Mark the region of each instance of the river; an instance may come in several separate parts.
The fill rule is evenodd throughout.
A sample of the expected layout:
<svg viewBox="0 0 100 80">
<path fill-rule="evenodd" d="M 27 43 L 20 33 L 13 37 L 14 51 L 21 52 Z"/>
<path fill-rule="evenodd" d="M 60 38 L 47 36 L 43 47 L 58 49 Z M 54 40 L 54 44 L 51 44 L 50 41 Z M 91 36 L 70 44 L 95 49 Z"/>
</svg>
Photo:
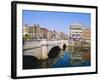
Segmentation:
<svg viewBox="0 0 100 80">
<path fill-rule="evenodd" d="M 90 50 L 81 51 L 83 50 L 80 51 L 79 49 L 79 51 L 75 50 L 74 51 L 66 49 L 66 50 L 63 51 L 63 50 L 60 51 L 58 56 L 54 58 L 49 58 L 45 60 L 35 60 L 35 62 L 29 64 L 33 64 L 31 66 L 33 67 L 31 67 L 27 65 L 27 67 L 23 69 L 35 69 L 50 68 L 54 68 L 69 67 L 77 67 L 90 66 L 91 65 Z"/>
</svg>

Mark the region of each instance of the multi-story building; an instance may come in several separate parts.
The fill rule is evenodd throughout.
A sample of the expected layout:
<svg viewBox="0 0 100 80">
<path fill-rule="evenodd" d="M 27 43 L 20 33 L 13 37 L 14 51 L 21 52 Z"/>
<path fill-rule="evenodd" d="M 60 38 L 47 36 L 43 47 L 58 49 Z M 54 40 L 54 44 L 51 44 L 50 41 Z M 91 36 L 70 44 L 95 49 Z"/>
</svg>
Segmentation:
<svg viewBox="0 0 100 80">
<path fill-rule="evenodd" d="M 40 36 L 40 26 L 35 24 L 32 26 L 26 26 L 26 24 L 24 28 L 23 26 L 23 36 L 27 35 L 26 34 L 30 36 L 30 37 L 34 39 L 35 38 L 39 38 Z"/>
<path fill-rule="evenodd" d="M 24 24 L 26 25 L 22 27 L 23 36 L 26 34 L 28 34 L 28 24 Z"/>
<path fill-rule="evenodd" d="M 33 32 L 31 32 L 33 36 L 32 35 L 33 39 L 36 38 L 38 38 L 36 39 L 40 38 L 40 26 L 35 24 L 32 26 L 31 25 L 32 31 Z"/>
<path fill-rule="evenodd" d="M 68 39 L 68 35 L 63 32 L 56 32 L 56 38 L 57 40 L 61 40 Z"/>
<path fill-rule="evenodd" d="M 23 36 L 27 34 L 29 35 L 34 39 L 47 39 L 47 34 L 48 30 L 46 28 L 42 28 L 38 25 L 35 24 L 31 26 L 27 26 L 23 27 Z"/>
<path fill-rule="evenodd" d="M 40 32 L 41 38 L 46 39 L 47 39 L 47 33 L 49 31 L 45 28 L 40 28 Z"/>
<path fill-rule="evenodd" d="M 56 37 L 58 40 L 61 40 L 61 32 L 57 32 Z"/>
<path fill-rule="evenodd" d="M 86 41 L 90 41 L 91 36 L 91 32 L 90 28 L 84 28 L 83 31 L 83 39 Z"/>
<path fill-rule="evenodd" d="M 64 40 L 65 39 L 65 35 L 62 31 L 61 33 L 61 39 Z"/>
<path fill-rule="evenodd" d="M 28 34 L 28 27 L 23 27 L 22 30 L 23 28 L 22 33 L 23 31 L 23 36 L 26 34 Z"/>
<path fill-rule="evenodd" d="M 76 24 L 71 24 L 70 27 L 70 39 L 75 40 L 73 41 L 78 40 L 80 40 L 78 41 L 82 40 L 83 36 L 82 38 L 82 29 L 83 25 L 78 23 L 74 23 Z"/>
<path fill-rule="evenodd" d="M 65 34 L 64 32 L 64 39 L 67 40 L 69 39 L 69 37 L 67 33 Z"/>
<path fill-rule="evenodd" d="M 47 34 L 47 39 L 50 40 L 51 40 L 53 36 L 53 32 L 52 31 L 48 31 Z"/>
<path fill-rule="evenodd" d="M 24 38 L 26 35 L 29 36 L 31 39 L 33 35 L 32 34 L 32 28 L 30 27 L 26 24 L 25 25 L 22 29 L 23 35 Z"/>
</svg>

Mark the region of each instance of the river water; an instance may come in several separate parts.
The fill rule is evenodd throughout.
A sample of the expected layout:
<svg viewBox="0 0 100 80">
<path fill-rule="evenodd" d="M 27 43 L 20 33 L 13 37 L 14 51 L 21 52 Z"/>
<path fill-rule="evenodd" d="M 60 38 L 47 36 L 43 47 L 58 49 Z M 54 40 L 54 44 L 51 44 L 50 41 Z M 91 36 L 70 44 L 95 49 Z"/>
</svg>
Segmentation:
<svg viewBox="0 0 100 80">
<path fill-rule="evenodd" d="M 62 67 L 72 67 L 85 66 L 90 66 L 90 60 L 83 60 L 82 57 L 85 53 L 83 54 L 76 54 L 76 55 L 75 57 L 72 53 L 68 52 L 65 51 L 64 54 L 65 55 L 63 55 L 58 59 L 56 63 L 52 65 L 53 68 Z M 86 54 L 87 54 L 87 53 L 86 52 Z M 72 58 L 72 56 L 73 56 L 73 57 Z M 78 57 L 77 58 L 77 56 L 78 56 Z"/>
<path fill-rule="evenodd" d="M 50 68 L 55 68 L 70 67 L 77 67 L 90 66 L 91 64 L 91 60 L 90 55 L 91 57 L 90 52 L 90 50 L 86 50 L 82 51 L 83 50 L 77 50 L 79 51 L 76 50 L 72 51 L 74 50 L 70 50 L 66 49 L 66 50 L 63 51 L 63 50 L 60 51 L 58 56 L 54 58 L 49 58 L 45 60 L 34 61 L 36 62 L 34 63 L 30 63 L 33 64 L 31 68 L 30 67 L 29 68 L 27 64 L 27 69 L 35 69 Z"/>
</svg>

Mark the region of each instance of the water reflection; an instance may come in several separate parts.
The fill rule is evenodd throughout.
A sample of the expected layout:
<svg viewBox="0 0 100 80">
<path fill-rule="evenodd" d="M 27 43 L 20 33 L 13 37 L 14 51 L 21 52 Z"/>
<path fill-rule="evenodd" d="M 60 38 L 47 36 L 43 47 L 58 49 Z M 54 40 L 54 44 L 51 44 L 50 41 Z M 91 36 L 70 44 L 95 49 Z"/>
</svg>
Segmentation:
<svg viewBox="0 0 100 80">
<path fill-rule="evenodd" d="M 62 58 L 57 61 L 54 65 L 51 66 L 56 68 L 57 67 L 73 67 L 77 66 L 75 67 L 82 66 L 90 66 L 90 49 L 85 50 L 77 49 L 70 47 L 66 49 L 63 53 L 64 53 Z"/>
<path fill-rule="evenodd" d="M 30 64 L 33 64 L 33 67 L 29 68 L 31 67 L 25 68 L 28 69 L 37 69 L 41 68 L 39 69 L 44 68 L 52 68 L 67 67 L 71 67 L 86 66 L 90 66 L 91 65 L 90 62 L 91 61 L 90 56 L 90 49 L 83 50 L 78 48 L 79 49 L 75 49 L 74 47 L 68 47 L 64 50 L 62 50 L 58 53 L 60 54 L 55 58 L 49 58 L 45 60 L 39 60 L 36 62 L 35 63 L 37 64 L 32 63 Z"/>
</svg>

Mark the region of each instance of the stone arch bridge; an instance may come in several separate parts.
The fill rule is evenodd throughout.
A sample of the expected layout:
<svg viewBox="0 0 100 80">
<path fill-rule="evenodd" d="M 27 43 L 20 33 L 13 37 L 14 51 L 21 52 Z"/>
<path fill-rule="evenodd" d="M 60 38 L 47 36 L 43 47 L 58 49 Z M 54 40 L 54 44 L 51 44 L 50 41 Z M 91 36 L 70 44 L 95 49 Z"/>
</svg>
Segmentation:
<svg viewBox="0 0 100 80">
<path fill-rule="evenodd" d="M 37 41 L 28 41 L 24 43 L 23 48 L 23 55 L 28 56 L 33 56 L 37 58 L 38 59 L 47 59 L 48 57 L 48 55 L 51 50 L 52 49 L 56 46 L 60 48 L 60 49 L 64 49 L 63 48 L 65 44 L 67 47 L 68 43 L 68 40 L 56 40 L 48 41 L 44 39 L 45 40 Z"/>
</svg>

